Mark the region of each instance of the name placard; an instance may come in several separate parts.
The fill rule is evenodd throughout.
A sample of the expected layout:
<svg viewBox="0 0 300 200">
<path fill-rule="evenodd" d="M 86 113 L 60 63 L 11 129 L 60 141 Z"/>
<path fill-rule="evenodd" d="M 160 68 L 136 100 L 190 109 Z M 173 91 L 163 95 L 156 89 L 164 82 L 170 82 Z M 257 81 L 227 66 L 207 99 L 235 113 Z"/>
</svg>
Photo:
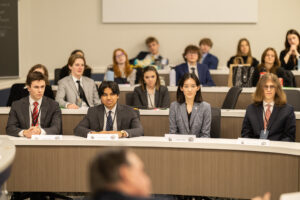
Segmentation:
<svg viewBox="0 0 300 200">
<path fill-rule="evenodd" d="M 32 135 L 31 138 L 31 140 L 60 140 L 62 139 L 62 135 Z"/>
<path fill-rule="evenodd" d="M 270 140 L 263 139 L 259 139 L 243 138 L 239 138 L 238 137 L 237 144 L 246 145 L 264 146 L 269 146 L 270 144 Z"/>
<path fill-rule="evenodd" d="M 119 138 L 118 134 L 88 134 L 87 137 L 88 140 L 118 140 Z"/>
<path fill-rule="evenodd" d="M 196 136 L 195 135 L 191 135 L 175 134 L 165 134 L 165 137 L 167 141 L 172 142 L 194 142 L 196 138 Z"/>
</svg>

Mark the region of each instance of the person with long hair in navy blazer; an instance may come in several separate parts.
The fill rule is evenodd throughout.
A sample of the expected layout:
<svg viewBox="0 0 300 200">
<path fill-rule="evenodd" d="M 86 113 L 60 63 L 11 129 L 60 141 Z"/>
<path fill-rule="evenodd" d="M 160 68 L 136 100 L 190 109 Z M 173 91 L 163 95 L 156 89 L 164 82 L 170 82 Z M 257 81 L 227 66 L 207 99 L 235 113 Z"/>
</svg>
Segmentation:
<svg viewBox="0 0 300 200">
<path fill-rule="evenodd" d="M 179 83 L 177 91 L 177 101 L 171 103 L 169 115 L 170 129 L 170 134 L 187 134 L 196 135 L 196 137 L 210 137 L 211 117 L 211 107 L 209 103 L 203 101 L 201 95 L 200 82 L 195 74 L 186 73 L 182 78 Z"/>
<path fill-rule="evenodd" d="M 145 109 L 150 108 L 150 109 L 157 108 L 168 108 L 170 104 L 169 92 L 168 91 L 167 87 L 160 85 L 160 79 L 157 71 L 154 66 L 148 66 L 143 69 L 142 78 L 140 82 L 142 84 L 139 86 L 134 88 L 133 99 L 133 106 L 141 109 Z"/>
<path fill-rule="evenodd" d="M 261 77 L 257 84 L 255 94 L 254 92 L 253 99 L 254 103 L 247 107 L 246 114 L 244 119 L 241 133 L 242 137 L 249 138 L 256 138 L 267 139 L 277 141 L 288 141 L 292 142 L 295 141 L 296 121 L 293 107 L 287 103 L 286 96 L 281 86 L 278 78 L 275 74 L 271 73 L 267 73 Z"/>
<path fill-rule="evenodd" d="M 198 47 L 194 45 L 190 45 L 185 48 L 183 55 L 185 62 L 175 67 L 176 77 L 176 84 L 177 86 L 179 82 L 182 77 L 187 73 L 191 73 L 195 74 L 198 79 L 200 80 L 200 84 L 203 86 L 215 86 L 215 84 L 211 77 L 210 73 L 206 64 L 200 64 L 199 61 L 201 57 L 201 55 L 200 51 Z"/>
</svg>

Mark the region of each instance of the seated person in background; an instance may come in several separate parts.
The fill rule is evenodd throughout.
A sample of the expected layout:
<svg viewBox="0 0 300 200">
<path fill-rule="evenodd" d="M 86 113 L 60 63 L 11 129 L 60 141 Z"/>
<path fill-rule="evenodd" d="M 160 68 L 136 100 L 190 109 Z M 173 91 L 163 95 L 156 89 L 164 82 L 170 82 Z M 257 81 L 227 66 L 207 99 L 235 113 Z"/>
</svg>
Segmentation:
<svg viewBox="0 0 300 200">
<path fill-rule="evenodd" d="M 46 84 L 47 79 L 42 73 L 38 72 L 32 72 L 27 75 L 26 85 L 29 92 L 29 96 L 23 98 L 17 101 L 13 102 L 9 115 L 7 123 L 6 132 L 8 135 L 24 137 L 29 138 L 33 135 L 42 135 L 49 134 L 53 135 L 57 134 L 61 134 L 61 111 L 57 102 L 45 96 L 44 95 Z"/>
<path fill-rule="evenodd" d="M 176 77 L 176 84 L 177 86 L 179 82 L 182 77 L 187 73 L 193 73 L 197 76 L 200 81 L 200 84 L 204 86 L 215 86 L 215 84 L 212 79 L 210 73 L 206 64 L 199 64 L 198 62 L 201 57 L 201 55 L 200 51 L 198 47 L 194 45 L 190 45 L 185 48 L 183 55 L 185 62 L 175 67 Z"/>
<path fill-rule="evenodd" d="M 170 104 L 169 92 L 168 91 L 167 87 L 163 86 L 160 85 L 160 79 L 157 70 L 152 66 L 148 66 L 143 69 L 143 72 L 141 82 L 141 86 L 135 87 L 133 95 L 133 106 L 141 109 L 154 108 L 168 108 Z"/>
<path fill-rule="evenodd" d="M 228 62 L 227 63 L 227 67 L 230 68 L 230 65 L 233 64 L 248 64 L 256 68 L 259 63 L 256 58 L 252 57 L 250 44 L 248 40 L 249 39 L 243 38 L 239 40 L 237 48 L 237 52 L 235 56 L 232 56 Z"/>
<path fill-rule="evenodd" d="M 113 55 L 113 65 L 108 66 L 107 72 L 105 74 L 104 80 L 117 82 L 119 84 L 126 84 L 130 83 L 130 85 L 134 85 L 136 77 L 136 71 L 137 70 L 133 69 L 133 66 L 129 64 L 128 57 L 127 53 L 123 50 L 123 49 L 119 48 L 114 50 Z"/>
<path fill-rule="evenodd" d="M 208 67 L 208 69 L 217 69 L 218 63 L 218 58 L 215 56 L 209 53 L 210 49 L 212 48 L 213 44 L 210 38 L 204 38 L 200 40 L 199 44 L 200 52 L 202 56 L 200 62 L 202 64 L 206 64 Z"/>
<path fill-rule="evenodd" d="M 10 94 L 7 102 L 7 106 L 11 106 L 13 102 L 29 95 L 29 93 L 25 84 L 14 84 L 11 89 L 10 92 Z M 32 66 L 31 68 L 28 73 L 28 74 L 33 72 L 36 71 L 41 72 L 45 77 L 46 86 L 45 89 L 44 96 L 46 96 L 52 99 L 54 99 L 54 94 L 51 87 L 49 83 L 48 76 L 48 72 L 47 68 L 43 65 L 39 64 Z"/>
<path fill-rule="evenodd" d="M 149 177 L 144 170 L 144 166 L 141 160 L 133 151 L 121 148 L 117 148 L 113 149 L 109 149 L 102 152 L 93 160 L 90 166 L 90 180 L 91 196 L 91 200 L 136 200 L 149 199 L 151 191 L 151 182 Z"/>
<path fill-rule="evenodd" d="M 285 46 L 285 50 L 281 51 L 280 55 L 280 59 L 282 67 L 287 70 L 292 70 L 297 69 L 299 70 L 297 66 L 298 66 L 298 61 L 300 58 L 300 37 L 299 33 L 295 30 L 292 29 L 288 31 L 286 35 Z"/>
<path fill-rule="evenodd" d="M 85 67 L 85 59 L 81 55 L 75 54 L 70 57 L 68 63 L 69 68 L 71 71 L 70 75 L 62 79 L 58 83 L 58 88 L 56 96 L 56 100 L 59 104 L 62 107 L 70 109 L 77 109 L 80 107 L 92 107 L 100 104 L 100 102 L 95 82 L 91 79 L 82 75 Z"/>
<path fill-rule="evenodd" d="M 99 95 L 101 99 L 102 104 L 89 109 L 87 114 L 81 122 L 77 126 L 74 130 L 76 136 L 87 137 L 87 133 L 98 133 L 111 134 L 118 133 L 120 137 L 134 137 L 143 135 L 143 129 L 141 124 L 137 113 L 134 109 L 130 107 L 125 105 L 120 105 L 116 103 L 119 98 L 120 91 L 117 83 L 110 81 L 103 81 L 99 88 Z"/>
<path fill-rule="evenodd" d="M 144 66 L 152 65 L 156 65 L 158 68 L 162 68 L 169 63 L 167 58 L 163 58 L 159 53 L 159 44 L 158 40 L 154 37 L 148 37 L 145 42 L 147 46 L 149 51 L 148 52 L 142 51 L 134 58 L 130 59 L 130 63 L 134 65 L 145 67 Z"/>
<path fill-rule="evenodd" d="M 192 134 L 197 136 L 195 137 L 210 137 L 211 119 L 211 106 L 207 103 L 202 100 L 202 98 L 199 79 L 197 78 L 195 74 L 186 73 L 180 80 L 177 91 L 177 101 L 171 103 L 169 115 L 170 129 L 170 134 Z"/>
<path fill-rule="evenodd" d="M 70 70 L 68 64 L 62 67 L 60 72 L 59 79 L 60 80 L 65 77 L 70 75 Z M 84 70 L 83 74 L 84 76 L 91 77 L 91 67 L 90 67 L 87 65 L 86 64 Z M 70 56 L 77 54 L 78 55 L 82 55 L 80 56 L 84 57 L 84 52 L 81 50 L 77 49 L 73 51 Z"/>
<path fill-rule="evenodd" d="M 271 73 L 276 74 L 278 78 L 283 78 L 284 82 L 286 82 L 284 75 L 284 69 L 280 67 L 280 62 L 275 49 L 273 48 L 267 48 L 263 53 L 261 58 L 261 62 L 255 70 L 253 76 L 253 86 L 256 87 L 256 85 L 260 77 L 260 73 L 264 73 L 263 72 L 267 73 Z"/>
<path fill-rule="evenodd" d="M 256 87 L 256 90 L 253 96 L 254 103 L 248 106 L 246 112 L 242 127 L 241 136 L 247 138 L 257 138 L 273 140 L 278 141 L 295 141 L 296 121 L 293 107 L 287 104 L 286 100 L 286 96 L 284 92 L 276 75 L 271 73 L 267 73 L 260 78 Z"/>
</svg>

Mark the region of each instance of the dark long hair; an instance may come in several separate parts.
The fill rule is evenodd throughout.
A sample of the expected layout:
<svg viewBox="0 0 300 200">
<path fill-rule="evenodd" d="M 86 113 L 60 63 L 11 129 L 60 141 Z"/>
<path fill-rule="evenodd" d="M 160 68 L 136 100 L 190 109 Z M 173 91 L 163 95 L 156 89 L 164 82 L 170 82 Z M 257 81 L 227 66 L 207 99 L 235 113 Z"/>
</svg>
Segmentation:
<svg viewBox="0 0 300 200">
<path fill-rule="evenodd" d="M 155 86 L 156 90 L 159 90 L 160 86 L 160 80 L 159 75 L 155 67 L 151 65 L 150 66 L 146 66 L 143 70 L 142 74 L 142 78 L 140 80 L 140 84 L 143 91 L 147 90 L 146 89 L 146 84 L 144 80 L 144 74 L 149 71 L 151 71 L 155 72 L 157 78 L 156 81 Z"/>
<path fill-rule="evenodd" d="M 277 70 L 280 66 L 281 64 L 276 51 L 274 48 L 270 47 L 266 49 L 265 49 L 262 55 L 261 60 L 261 64 L 258 65 L 258 70 L 261 71 L 264 67 L 265 69 L 265 58 L 268 52 L 269 51 L 273 51 L 273 52 L 275 55 L 275 60 L 273 65 L 270 71 L 270 73 L 276 74 Z"/>
<path fill-rule="evenodd" d="M 190 73 L 186 73 L 180 80 L 178 85 L 177 94 L 177 102 L 181 104 L 185 102 L 185 98 L 184 94 L 181 90 L 181 89 L 183 86 L 185 81 L 190 78 L 194 80 L 197 86 L 200 86 L 200 82 L 198 78 L 195 74 Z M 195 98 L 194 97 L 194 102 L 201 103 L 203 101 L 201 93 L 201 87 L 197 92 Z"/>
</svg>

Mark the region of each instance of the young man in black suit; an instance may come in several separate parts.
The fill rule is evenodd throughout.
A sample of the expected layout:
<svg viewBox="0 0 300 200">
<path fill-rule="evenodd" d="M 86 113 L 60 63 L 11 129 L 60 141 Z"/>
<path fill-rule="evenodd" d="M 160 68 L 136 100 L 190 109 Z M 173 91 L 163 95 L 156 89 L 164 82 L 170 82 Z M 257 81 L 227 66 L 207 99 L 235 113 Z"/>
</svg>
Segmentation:
<svg viewBox="0 0 300 200">
<path fill-rule="evenodd" d="M 118 101 L 120 91 L 119 90 L 118 84 L 112 81 L 103 81 L 99 88 L 99 94 L 102 104 L 94 107 L 89 108 L 88 112 L 84 119 L 80 122 L 74 130 L 76 136 L 87 137 L 87 133 L 97 133 L 110 134 L 117 133 L 121 137 L 134 137 L 143 135 L 143 129 L 141 124 L 137 113 L 134 109 L 130 107 L 125 105 L 121 105 L 117 104 L 117 99 Z"/>
<path fill-rule="evenodd" d="M 44 135 L 49 134 L 53 135 L 57 134 L 61 134 L 61 111 L 57 102 L 45 96 L 44 95 L 46 84 L 46 78 L 42 73 L 38 72 L 32 72 L 27 75 L 26 85 L 29 92 L 29 96 L 23 98 L 17 101 L 13 102 L 9 115 L 7 124 L 6 131 L 8 135 L 24 137 L 29 138 L 33 135 Z"/>
</svg>

